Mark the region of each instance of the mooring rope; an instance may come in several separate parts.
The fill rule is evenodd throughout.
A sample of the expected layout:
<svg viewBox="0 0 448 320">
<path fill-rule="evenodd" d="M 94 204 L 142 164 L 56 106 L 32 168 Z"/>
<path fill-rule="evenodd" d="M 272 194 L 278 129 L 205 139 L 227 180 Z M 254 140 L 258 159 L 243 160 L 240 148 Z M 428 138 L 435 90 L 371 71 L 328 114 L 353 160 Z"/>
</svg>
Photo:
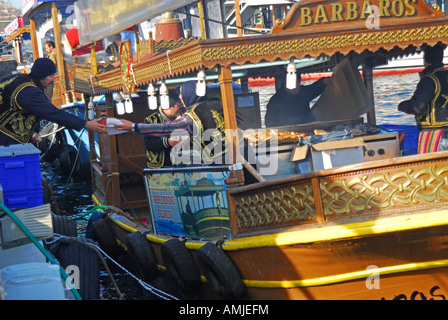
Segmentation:
<svg viewBox="0 0 448 320">
<path fill-rule="evenodd" d="M 45 242 L 48 244 L 53 244 L 64 239 L 72 239 L 77 241 L 82 244 L 87 245 L 93 248 L 97 253 L 100 257 L 100 259 L 105 266 L 106 270 L 109 274 L 110 277 L 113 277 L 107 265 L 107 263 L 104 259 L 103 255 L 117 266 L 122 270 L 129 275 L 134 279 L 146 290 L 158 297 L 165 300 L 179 300 L 179 299 L 157 288 L 150 285 L 141 279 L 137 277 L 113 259 L 106 253 L 97 245 L 93 243 L 84 242 L 80 241 L 76 238 L 69 237 L 55 233 L 53 240 L 46 240 Z M 116 283 L 114 279 L 112 281 L 118 292 L 121 300 L 123 296 L 120 292 Z"/>
</svg>

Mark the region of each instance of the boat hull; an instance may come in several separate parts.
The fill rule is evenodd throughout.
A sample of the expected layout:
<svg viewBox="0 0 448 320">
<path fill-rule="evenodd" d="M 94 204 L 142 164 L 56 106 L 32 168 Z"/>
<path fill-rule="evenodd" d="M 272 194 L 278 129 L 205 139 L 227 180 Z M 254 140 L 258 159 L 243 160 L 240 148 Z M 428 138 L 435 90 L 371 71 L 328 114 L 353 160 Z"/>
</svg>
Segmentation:
<svg viewBox="0 0 448 320">
<path fill-rule="evenodd" d="M 245 288 L 244 293 L 236 298 L 243 299 L 270 300 L 335 299 L 339 300 L 422 299 L 445 299 L 448 294 L 448 226 L 443 217 L 448 213 L 448 209 L 437 212 L 410 213 L 403 216 L 382 218 L 375 221 L 367 220 L 356 223 L 344 223 L 317 228 L 306 228 L 271 234 L 225 241 L 222 245 L 222 249 L 237 269 Z M 111 214 L 107 220 L 124 254 L 126 247 L 126 235 L 134 231 L 146 232 L 146 228 L 122 214 Z M 165 271 L 164 263 L 161 253 L 161 246 L 171 238 L 167 236 L 147 234 L 147 239 L 156 257 L 159 270 Z M 206 279 L 202 276 L 201 299 L 219 299 L 222 298 L 213 291 Z M 205 241 L 187 241 L 186 246 L 197 262 L 198 250 L 205 245 Z M 358 232 L 360 236 L 352 236 Z M 422 224 L 421 228 L 416 226 Z"/>
</svg>

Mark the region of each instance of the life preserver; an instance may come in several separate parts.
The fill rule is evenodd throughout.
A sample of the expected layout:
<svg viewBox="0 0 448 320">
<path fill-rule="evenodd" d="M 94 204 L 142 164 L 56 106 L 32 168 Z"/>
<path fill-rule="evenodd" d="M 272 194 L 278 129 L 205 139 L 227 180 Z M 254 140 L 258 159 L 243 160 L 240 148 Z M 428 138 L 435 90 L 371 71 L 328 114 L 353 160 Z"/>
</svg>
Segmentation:
<svg viewBox="0 0 448 320">
<path fill-rule="evenodd" d="M 93 243 L 93 241 L 84 237 L 73 237 L 59 240 L 59 244 L 55 249 L 54 254 L 60 265 L 73 280 L 75 287 L 79 286 L 78 292 L 83 300 L 90 300 L 99 299 L 100 287 L 100 263 L 98 255 L 94 249 L 87 244 L 89 243 Z"/>
<path fill-rule="evenodd" d="M 173 238 L 162 244 L 161 249 L 161 253 L 163 261 L 169 275 L 177 285 L 181 295 L 188 299 L 196 298 L 195 297 L 201 287 L 201 279 L 199 270 L 193 256 L 186 247 L 185 244 L 177 239 Z"/>
<path fill-rule="evenodd" d="M 126 253 L 131 261 L 136 274 L 135 275 L 145 281 L 149 281 L 155 279 L 158 274 L 157 264 L 155 256 L 151 247 L 145 235 L 140 232 L 134 232 L 126 235 L 126 245 L 127 249 Z"/>
<path fill-rule="evenodd" d="M 196 257 L 202 273 L 213 288 L 222 298 L 226 299 L 239 298 L 245 292 L 245 286 L 239 273 L 232 261 L 221 249 L 212 243 L 210 241 L 196 251 Z"/>
</svg>

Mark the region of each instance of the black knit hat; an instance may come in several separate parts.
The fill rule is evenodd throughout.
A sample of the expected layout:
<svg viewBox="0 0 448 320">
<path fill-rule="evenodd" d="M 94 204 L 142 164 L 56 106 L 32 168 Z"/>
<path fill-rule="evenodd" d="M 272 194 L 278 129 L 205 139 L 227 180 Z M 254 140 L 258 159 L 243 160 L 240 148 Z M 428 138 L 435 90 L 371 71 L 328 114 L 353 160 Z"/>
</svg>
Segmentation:
<svg viewBox="0 0 448 320">
<path fill-rule="evenodd" d="M 44 80 L 47 76 L 52 75 L 57 73 L 57 71 L 56 66 L 52 60 L 47 58 L 38 58 L 34 63 L 31 69 L 30 75 L 31 74 L 32 75 L 39 80 Z"/>
<path fill-rule="evenodd" d="M 441 45 L 436 45 L 432 47 L 429 46 L 424 49 L 424 61 L 425 61 L 431 64 L 438 64 L 443 63 L 443 53 L 444 49 Z"/>
</svg>

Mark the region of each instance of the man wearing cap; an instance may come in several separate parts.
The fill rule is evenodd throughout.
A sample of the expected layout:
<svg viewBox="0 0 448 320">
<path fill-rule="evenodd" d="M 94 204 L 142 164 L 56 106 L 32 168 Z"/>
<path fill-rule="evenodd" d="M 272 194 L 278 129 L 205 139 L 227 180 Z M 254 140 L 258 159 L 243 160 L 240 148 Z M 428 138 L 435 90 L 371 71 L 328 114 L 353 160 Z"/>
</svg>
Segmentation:
<svg viewBox="0 0 448 320">
<path fill-rule="evenodd" d="M 24 74 L 14 75 L 4 79 L 0 84 L 0 145 L 5 145 L 32 142 L 33 136 L 38 128 L 40 118 L 57 123 L 70 129 L 80 130 L 84 128 L 101 133 L 108 132 L 100 122 L 101 118 L 87 121 L 55 107 L 44 94 L 44 90 L 55 81 L 56 67 L 54 63 L 48 58 L 40 58 L 35 61 L 30 74 Z"/>
<path fill-rule="evenodd" d="M 415 116 L 417 127 L 423 131 L 419 134 L 418 153 L 436 152 L 437 151 L 448 150 L 448 70 L 444 69 L 443 58 L 444 46 L 438 44 L 432 47 L 429 46 L 424 49 L 424 64 L 425 68 L 420 75 L 421 78 L 411 99 L 401 102 L 398 107 L 398 110 Z"/>
</svg>

